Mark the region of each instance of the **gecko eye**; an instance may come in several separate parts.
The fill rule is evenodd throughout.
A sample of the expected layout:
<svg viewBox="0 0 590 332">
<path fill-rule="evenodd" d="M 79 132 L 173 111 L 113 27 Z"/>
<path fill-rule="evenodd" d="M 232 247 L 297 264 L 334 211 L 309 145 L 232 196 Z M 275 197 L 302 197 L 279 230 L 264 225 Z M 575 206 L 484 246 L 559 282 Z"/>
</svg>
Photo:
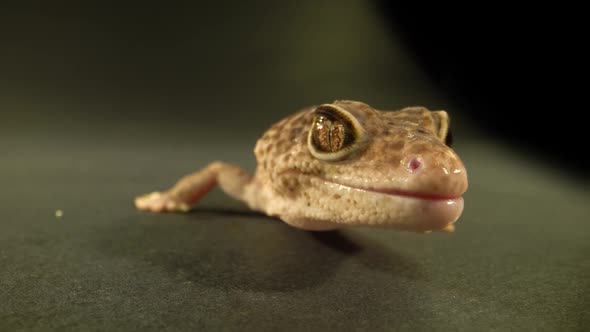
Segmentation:
<svg viewBox="0 0 590 332">
<path fill-rule="evenodd" d="M 308 138 L 308 146 L 310 151 L 313 156 L 321 160 L 332 161 L 340 160 L 357 150 L 365 140 L 365 134 L 363 129 L 360 124 L 353 115 L 342 109 L 333 105 L 326 104 L 320 106 L 316 109 L 312 125 Z"/>
</svg>

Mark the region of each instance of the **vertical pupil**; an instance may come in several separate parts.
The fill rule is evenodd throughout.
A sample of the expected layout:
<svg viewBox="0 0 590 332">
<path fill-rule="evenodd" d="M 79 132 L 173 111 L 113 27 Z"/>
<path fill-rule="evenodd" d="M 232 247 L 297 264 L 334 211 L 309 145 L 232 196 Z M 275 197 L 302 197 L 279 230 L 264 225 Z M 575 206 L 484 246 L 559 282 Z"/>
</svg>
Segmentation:
<svg viewBox="0 0 590 332">
<path fill-rule="evenodd" d="M 322 150 L 326 152 L 335 152 L 339 150 L 343 147 L 345 139 L 345 126 L 341 122 L 337 121 L 332 121 L 323 116 L 319 116 L 316 122 L 316 134 L 317 142 Z"/>
<path fill-rule="evenodd" d="M 333 124 L 332 129 L 330 132 L 330 145 L 331 151 L 337 151 L 341 149 L 343 145 L 344 141 L 344 126 L 339 122 L 337 122 Z"/>
</svg>

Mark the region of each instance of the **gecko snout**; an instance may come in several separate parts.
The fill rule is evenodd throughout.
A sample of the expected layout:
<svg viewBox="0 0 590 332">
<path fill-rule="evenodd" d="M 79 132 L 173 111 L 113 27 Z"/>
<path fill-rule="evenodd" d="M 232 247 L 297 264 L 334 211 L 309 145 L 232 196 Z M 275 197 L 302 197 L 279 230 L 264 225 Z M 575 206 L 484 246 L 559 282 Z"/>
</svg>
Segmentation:
<svg viewBox="0 0 590 332">
<path fill-rule="evenodd" d="M 404 161 L 405 168 L 411 179 L 405 185 L 407 190 L 451 197 L 460 196 L 467 188 L 467 178 L 464 165 L 454 152 L 450 151 L 440 152 L 441 153 L 417 154 L 409 155 Z"/>
</svg>

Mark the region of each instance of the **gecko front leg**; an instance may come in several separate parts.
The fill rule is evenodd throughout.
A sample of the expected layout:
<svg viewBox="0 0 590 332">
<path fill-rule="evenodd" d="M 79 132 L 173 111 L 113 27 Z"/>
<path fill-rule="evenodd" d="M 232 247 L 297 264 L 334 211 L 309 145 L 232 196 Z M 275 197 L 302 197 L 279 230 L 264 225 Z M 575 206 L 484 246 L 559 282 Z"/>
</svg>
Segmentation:
<svg viewBox="0 0 590 332">
<path fill-rule="evenodd" d="M 206 167 L 198 171 L 183 177 L 171 188 L 162 192 L 155 192 L 135 198 L 135 205 L 138 209 L 154 212 L 186 212 L 217 185 L 227 194 L 234 198 L 249 203 L 253 200 L 250 193 L 256 191 L 248 190 L 251 186 L 255 185 L 251 175 L 238 166 L 217 161 L 211 163 Z"/>
</svg>

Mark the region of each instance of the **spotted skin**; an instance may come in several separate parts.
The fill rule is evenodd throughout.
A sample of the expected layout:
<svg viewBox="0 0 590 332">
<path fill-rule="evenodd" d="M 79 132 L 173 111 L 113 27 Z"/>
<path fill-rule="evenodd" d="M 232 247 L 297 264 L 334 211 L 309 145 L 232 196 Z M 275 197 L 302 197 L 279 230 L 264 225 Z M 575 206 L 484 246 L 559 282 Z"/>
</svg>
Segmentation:
<svg viewBox="0 0 590 332">
<path fill-rule="evenodd" d="M 278 218 L 295 227 L 310 230 L 327 230 L 348 226 L 369 226 L 421 232 L 454 230 L 454 224 L 463 211 L 463 194 L 467 189 L 467 175 L 463 163 L 454 151 L 445 143 L 449 130 L 449 120 L 446 111 L 431 111 L 422 107 L 410 107 L 397 111 L 379 111 L 362 102 L 341 100 L 323 106 L 354 119 L 362 136 L 356 145 L 335 161 L 313 155 L 309 139 L 319 108 L 309 107 L 282 120 L 269 128 L 258 141 L 254 150 L 257 161 L 256 172 L 252 177 L 238 167 L 217 161 L 203 169 L 185 177 L 169 190 L 137 197 L 135 204 L 139 209 L 157 212 L 186 210 L 217 184 L 229 195 L 246 203 L 252 208 Z"/>
</svg>

